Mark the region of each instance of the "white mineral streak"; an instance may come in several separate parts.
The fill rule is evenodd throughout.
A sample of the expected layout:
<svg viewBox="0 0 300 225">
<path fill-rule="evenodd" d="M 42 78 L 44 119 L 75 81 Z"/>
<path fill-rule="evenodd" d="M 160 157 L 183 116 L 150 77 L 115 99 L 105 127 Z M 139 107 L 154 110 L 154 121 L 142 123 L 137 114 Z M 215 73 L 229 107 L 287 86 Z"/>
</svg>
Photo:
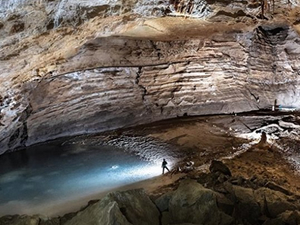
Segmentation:
<svg viewBox="0 0 300 225">
<path fill-rule="evenodd" d="M 277 102 L 280 107 L 283 108 L 287 107 L 288 108 L 293 108 L 297 110 L 299 110 L 300 108 L 300 88 L 297 84 L 295 87 L 295 89 L 287 91 L 286 93 L 278 95 L 277 98 Z"/>
<path fill-rule="evenodd" d="M 66 16 L 67 12 L 68 13 L 65 9 L 66 3 L 69 1 L 67 0 L 61 0 L 59 4 L 58 5 L 57 9 L 54 15 L 54 26 L 57 27 L 58 27 L 60 22 L 59 20 L 65 16 Z"/>
<path fill-rule="evenodd" d="M 128 8 L 133 13 L 141 15 L 148 17 L 154 17 L 161 16 L 165 15 L 166 10 L 168 9 L 175 15 L 179 14 L 174 11 L 174 7 L 170 5 L 168 0 L 161 1 L 157 0 L 143 0 L 137 1 L 135 6 L 132 0 L 127 1 L 121 0 L 57 0 L 50 4 L 44 0 L 0 0 L 0 18 L 6 17 L 11 13 L 18 12 L 19 8 L 34 7 L 38 7 L 42 6 L 49 9 L 45 10 L 49 13 L 49 16 L 53 18 L 55 27 L 59 27 L 62 20 L 71 19 L 77 16 L 84 18 L 86 12 L 79 10 L 83 7 L 92 9 L 93 7 L 104 6 L 108 6 L 108 11 L 106 11 L 106 15 L 117 15 L 121 14 L 123 9 Z M 202 0 L 195 0 L 193 9 L 190 16 L 202 18 L 207 16 L 211 13 L 211 9 L 207 5 L 206 1 Z"/>
<path fill-rule="evenodd" d="M 187 13 L 185 9 L 181 13 L 175 10 L 174 6 L 167 3 L 164 4 L 167 5 L 163 8 L 167 9 L 167 8 L 171 11 L 170 15 L 173 16 L 181 16 L 199 18 L 204 18 L 212 14 L 212 10 L 205 0 L 195 0 L 190 13 Z M 166 2 L 168 2 L 167 0 Z"/>
<path fill-rule="evenodd" d="M 6 17 L 8 14 L 20 9 L 20 8 L 25 7 L 30 5 L 33 6 L 40 6 L 48 1 L 44 0 L 0 0 L 0 18 Z"/>
</svg>

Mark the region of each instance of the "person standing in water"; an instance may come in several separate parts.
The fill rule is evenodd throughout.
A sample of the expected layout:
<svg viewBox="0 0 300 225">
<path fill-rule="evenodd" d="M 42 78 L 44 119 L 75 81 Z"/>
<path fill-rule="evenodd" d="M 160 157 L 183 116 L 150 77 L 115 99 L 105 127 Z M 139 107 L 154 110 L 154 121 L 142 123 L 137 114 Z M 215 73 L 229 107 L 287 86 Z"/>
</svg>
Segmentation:
<svg viewBox="0 0 300 225">
<path fill-rule="evenodd" d="M 162 174 L 164 174 L 164 171 L 166 168 L 169 173 L 170 171 L 167 166 L 168 163 L 167 162 L 164 158 L 162 164 Z"/>
</svg>

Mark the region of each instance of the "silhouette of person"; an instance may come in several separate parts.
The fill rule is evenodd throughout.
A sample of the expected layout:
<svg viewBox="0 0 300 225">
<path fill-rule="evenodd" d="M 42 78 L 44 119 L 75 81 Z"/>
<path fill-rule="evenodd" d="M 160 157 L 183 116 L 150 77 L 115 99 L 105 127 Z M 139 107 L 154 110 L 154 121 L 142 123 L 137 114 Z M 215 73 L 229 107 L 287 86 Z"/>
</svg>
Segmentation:
<svg viewBox="0 0 300 225">
<path fill-rule="evenodd" d="M 170 171 L 167 166 L 168 163 L 167 162 L 164 158 L 162 164 L 162 174 L 164 174 L 164 171 L 166 168 L 169 173 Z"/>
</svg>

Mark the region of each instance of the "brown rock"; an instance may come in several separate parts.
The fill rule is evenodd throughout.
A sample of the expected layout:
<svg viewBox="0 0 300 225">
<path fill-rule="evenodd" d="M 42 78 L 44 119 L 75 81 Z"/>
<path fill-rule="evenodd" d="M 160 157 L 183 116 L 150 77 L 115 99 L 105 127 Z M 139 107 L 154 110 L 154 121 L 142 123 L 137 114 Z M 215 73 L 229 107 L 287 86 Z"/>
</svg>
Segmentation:
<svg viewBox="0 0 300 225">
<path fill-rule="evenodd" d="M 273 182 L 267 182 L 265 186 L 270 189 L 272 189 L 272 190 L 281 192 L 286 195 L 292 195 L 292 193 L 285 188 L 284 188 L 277 184 Z"/>
<path fill-rule="evenodd" d="M 288 210 L 292 210 L 291 211 L 295 210 L 299 208 L 298 203 L 299 205 L 299 201 L 280 192 L 271 190 L 267 188 L 260 188 L 254 191 L 256 200 L 260 205 L 263 213 L 272 218 L 276 217 L 280 214 Z"/>
<path fill-rule="evenodd" d="M 60 219 L 58 218 L 53 218 L 51 219 L 42 219 L 40 220 L 39 225 L 60 225 L 61 223 L 60 224 Z"/>
<path fill-rule="evenodd" d="M 161 196 L 157 199 L 155 201 L 155 205 L 157 206 L 160 211 L 161 212 L 168 211 L 169 209 L 169 203 L 173 195 L 173 192 L 167 192 L 167 193 Z"/>
<path fill-rule="evenodd" d="M 12 25 L 12 26 L 10 30 L 10 34 L 18 33 L 24 30 L 25 28 L 25 24 L 23 22 L 19 21 L 18 21 L 16 22 Z"/>
<path fill-rule="evenodd" d="M 106 202 L 105 204 L 102 202 L 97 203 L 87 208 L 83 211 L 80 212 L 74 217 L 70 220 L 65 223 L 65 225 L 80 225 L 84 224 L 89 225 L 100 225 L 104 224 L 111 225 L 117 224 L 132 225 L 127 220 L 118 207 L 117 203 L 112 201 L 113 202 Z"/>
<path fill-rule="evenodd" d="M 61 225 L 64 225 L 67 221 L 71 220 L 75 215 L 76 217 L 77 212 L 70 212 L 72 213 L 68 213 L 64 215 L 60 218 L 60 221 Z"/>
<path fill-rule="evenodd" d="M 137 190 L 132 190 L 121 192 L 114 192 L 109 194 L 101 200 L 87 207 L 82 211 L 78 212 L 78 214 L 64 224 L 69 225 L 83 225 L 81 224 L 94 225 L 98 224 L 100 225 L 104 224 L 111 225 L 115 224 L 134 225 L 146 225 L 150 224 L 157 225 L 159 224 L 159 212 L 153 203 L 141 188 Z"/>
<path fill-rule="evenodd" d="M 225 175 L 231 176 L 231 173 L 229 169 L 223 162 L 215 160 L 212 160 L 211 164 L 209 168 L 210 172 L 216 173 L 214 172 L 219 172 Z"/>
<path fill-rule="evenodd" d="M 299 225 L 300 223 L 300 211 L 285 211 L 285 212 L 280 215 L 279 214 L 279 219 L 285 222 L 286 224 L 291 225 Z"/>
<path fill-rule="evenodd" d="M 300 212 L 298 211 L 287 211 L 281 214 L 275 219 L 271 219 L 265 222 L 263 225 L 299 225 L 300 223 Z"/>
<path fill-rule="evenodd" d="M 39 222 L 40 220 L 38 216 L 29 216 L 25 215 L 19 216 L 20 215 L 15 215 L 13 216 L 5 216 L 0 218 L 0 224 L 3 225 L 39 225 Z"/>
<path fill-rule="evenodd" d="M 171 223 L 187 223 L 212 225 L 215 224 L 231 224 L 233 220 L 231 217 L 222 212 L 218 209 L 216 200 L 216 196 L 214 192 L 210 190 L 205 188 L 200 184 L 195 181 L 191 180 L 186 180 L 181 183 L 179 187 L 174 193 L 169 203 L 169 210 L 171 218 Z"/>
<path fill-rule="evenodd" d="M 254 190 L 249 188 L 245 188 L 233 185 L 232 187 L 232 191 L 230 197 L 230 198 L 234 203 L 235 209 L 234 207 L 234 212 L 233 217 L 243 222 L 243 221 L 247 223 L 254 224 L 258 224 L 259 217 L 262 216 L 260 206 L 255 199 Z"/>
<path fill-rule="evenodd" d="M 258 144 L 258 147 L 264 147 L 267 143 L 267 136 L 265 132 L 262 132 L 261 134 L 261 138 Z"/>
</svg>

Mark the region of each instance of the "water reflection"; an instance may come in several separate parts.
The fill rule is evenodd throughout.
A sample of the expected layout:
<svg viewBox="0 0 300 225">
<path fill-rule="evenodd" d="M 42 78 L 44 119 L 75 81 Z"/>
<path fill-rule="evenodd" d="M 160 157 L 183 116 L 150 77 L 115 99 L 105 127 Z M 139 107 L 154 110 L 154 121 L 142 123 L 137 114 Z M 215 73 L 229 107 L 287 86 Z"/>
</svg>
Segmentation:
<svg viewBox="0 0 300 225">
<path fill-rule="evenodd" d="M 1 170 L 4 165 L 6 169 L 10 168 L 14 168 L 13 169 L 21 167 L 25 167 L 28 165 L 29 161 L 29 157 L 27 153 L 27 150 L 22 150 L 24 151 L 21 151 L 13 153 L 9 153 L 4 155 L 0 155 L 1 164 L 3 164 L 0 166 Z M 2 170 L 1 171 L 2 173 Z"/>
<path fill-rule="evenodd" d="M 30 214 L 39 213 L 46 214 L 50 207 L 54 207 L 64 201 L 69 201 L 104 190 L 103 191 L 153 177 L 160 174 L 160 169 L 159 165 L 154 165 L 148 162 L 142 161 L 136 156 L 124 153 L 124 151 L 115 147 L 83 145 L 67 145 L 61 146 L 60 143 L 55 142 L 33 147 L 26 150 L 7 154 L 0 156 L 0 215 L 29 213 Z"/>
</svg>

